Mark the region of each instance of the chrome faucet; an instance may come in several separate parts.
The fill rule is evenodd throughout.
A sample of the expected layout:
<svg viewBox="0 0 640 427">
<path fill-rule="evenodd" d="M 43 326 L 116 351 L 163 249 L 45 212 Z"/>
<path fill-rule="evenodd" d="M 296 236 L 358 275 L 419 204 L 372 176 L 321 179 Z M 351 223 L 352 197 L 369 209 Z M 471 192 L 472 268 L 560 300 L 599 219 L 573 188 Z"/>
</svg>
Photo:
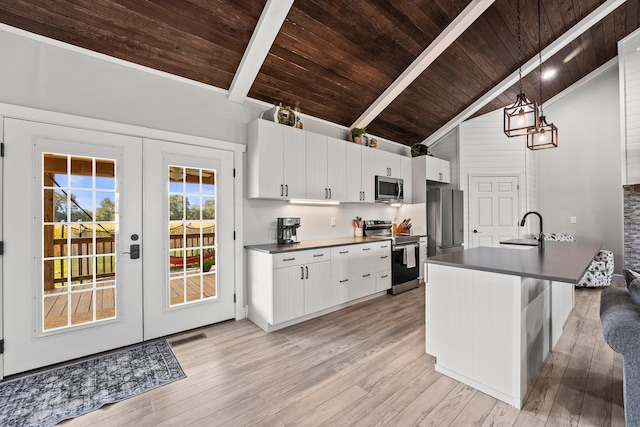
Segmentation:
<svg viewBox="0 0 640 427">
<path fill-rule="evenodd" d="M 543 223 L 543 219 L 541 215 L 538 212 L 534 211 L 530 211 L 525 214 L 522 219 L 520 223 L 520 226 L 524 227 L 525 223 L 525 221 L 528 215 L 533 214 L 537 215 L 539 217 L 540 225 L 540 232 L 538 240 L 538 247 L 543 248 L 544 248 L 544 244 Z"/>
</svg>

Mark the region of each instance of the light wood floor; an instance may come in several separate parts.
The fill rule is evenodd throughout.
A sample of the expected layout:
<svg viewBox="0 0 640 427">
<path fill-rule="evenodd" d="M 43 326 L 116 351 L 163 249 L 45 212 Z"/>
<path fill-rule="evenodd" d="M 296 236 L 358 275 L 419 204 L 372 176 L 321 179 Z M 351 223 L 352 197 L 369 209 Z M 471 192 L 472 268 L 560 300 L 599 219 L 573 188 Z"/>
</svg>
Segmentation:
<svg viewBox="0 0 640 427">
<path fill-rule="evenodd" d="M 247 320 L 227 322 L 176 336 L 170 340 L 187 378 L 128 400 L 110 405 L 64 424 L 68 426 L 102 425 L 107 426 L 212 426 L 217 425 L 240 426 L 254 425 L 267 426 L 382 426 L 623 426 L 621 357 L 614 353 L 603 340 L 599 317 L 600 289 L 577 289 L 576 304 L 562 336 L 530 393 L 521 411 L 434 371 L 434 358 L 424 353 L 424 287 L 398 295 L 380 297 L 283 330 L 266 334 Z"/>
</svg>

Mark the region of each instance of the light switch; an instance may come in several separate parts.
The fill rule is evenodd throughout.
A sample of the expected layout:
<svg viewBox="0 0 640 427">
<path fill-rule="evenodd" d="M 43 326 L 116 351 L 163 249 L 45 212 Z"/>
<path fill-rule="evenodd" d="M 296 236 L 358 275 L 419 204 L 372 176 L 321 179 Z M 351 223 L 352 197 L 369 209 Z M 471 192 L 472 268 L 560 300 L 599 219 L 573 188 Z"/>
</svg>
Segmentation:
<svg viewBox="0 0 640 427">
<path fill-rule="evenodd" d="M 570 217 L 570 223 L 572 224 L 576 224 L 577 222 L 577 218 L 575 216 L 571 216 L 573 217 Z"/>
<path fill-rule="evenodd" d="M 336 226 L 336 217 L 331 217 L 331 226 L 334 227 Z"/>
</svg>

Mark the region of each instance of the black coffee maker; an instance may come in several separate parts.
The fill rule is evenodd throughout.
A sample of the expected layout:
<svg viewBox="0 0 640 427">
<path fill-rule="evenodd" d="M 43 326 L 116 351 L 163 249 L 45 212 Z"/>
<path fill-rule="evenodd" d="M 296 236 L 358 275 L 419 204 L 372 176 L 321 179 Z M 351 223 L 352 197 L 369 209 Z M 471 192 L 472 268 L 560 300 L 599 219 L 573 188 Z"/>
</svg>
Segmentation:
<svg viewBox="0 0 640 427">
<path fill-rule="evenodd" d="M 296 230 L 301 226 L 300 222 L 300 218 L 292 217 L 288 217 L 284 218 L 277 218 L 277 227 L 278 237 L 277 244 L 291 244 L 298 243 L 297 238 L 297 234 Z"/>
</svg>

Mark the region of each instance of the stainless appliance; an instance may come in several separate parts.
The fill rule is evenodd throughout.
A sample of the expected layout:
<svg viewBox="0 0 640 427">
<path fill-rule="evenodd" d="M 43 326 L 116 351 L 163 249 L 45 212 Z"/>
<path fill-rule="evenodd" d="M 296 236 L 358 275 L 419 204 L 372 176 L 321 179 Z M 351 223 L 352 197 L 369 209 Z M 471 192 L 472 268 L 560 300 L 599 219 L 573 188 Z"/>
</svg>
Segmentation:
<svg viewBox="0 0 640 427">
<path fill-rule="evenodd" d="M 403 201 L 403 179 L 384 176 L 375 176 L 375 201 L 378 202 L 390 203 L 401 202 Z"/>
<path fill-rule="evenodd" d="M 291 244 L 298 243 L 297 238 L 297 229 L 301 226 L 300 222 L 300 218 L 292 217 L 287 217 L 283 218 L 277 218 L 277 231 L 278 235 L 277 242 L 279 244 Z"/>
<path fill-rule="evenodd" d="M 463 229 L 463 191 L 443 188 L 434 188 L 427 191 L 427 224 L 428 246 L 427 251 L 428 257 L 461 250 L 464 236 Z"/>
<path fill-rule="evenodd" d="M 418 287 L 419 283 L 418 279 L 420 266 L 419 253 L 419 236 L 415 236 L 406 234 L 397 234 L 394 236 L 392 230 L 392 222 L 387 220 L 366 220 L 364 224 L 364 235 L 368 236 L 387 237 L 392 239 L 392 286 L 389 292 L 394 295 Z"/>
</svg>

